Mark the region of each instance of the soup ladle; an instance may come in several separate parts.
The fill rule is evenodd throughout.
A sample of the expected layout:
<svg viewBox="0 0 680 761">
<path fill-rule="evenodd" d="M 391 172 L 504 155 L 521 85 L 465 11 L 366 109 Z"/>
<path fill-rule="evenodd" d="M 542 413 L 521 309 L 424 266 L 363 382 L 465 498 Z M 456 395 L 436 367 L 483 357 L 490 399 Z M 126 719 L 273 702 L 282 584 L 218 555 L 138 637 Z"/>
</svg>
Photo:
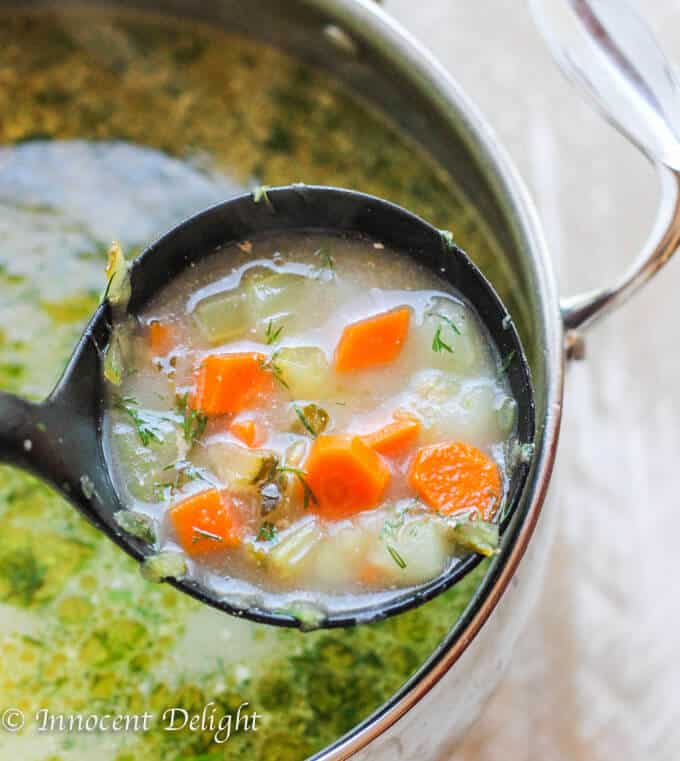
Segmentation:
<svg viewBox="0 0 680 761">
<path fill-rule="evenodd" d="M 458 289 L 468 299 L 487 328 L 502 357 L 513 359 L 505 371 L 518 407 L 517 442 L 531 444 L 534 437 L 534 404 L 530 373 L 519 336 L 511 318 L 492 286 L 451 237 L 413 214 L 389 202 L 354 191 L 298 184 L 235 197 L 194 215 L 156 241 L 134 260 L 130 272 L 131 293 L 126 310 L 134 318 L 160 290 L 186 269 L 225 245 L 293 231 L 322 232 L 377 241 L 408 255 Z M 106 393 L 102 362 L 112 331 L 112 308 L 106 296 L 87 326 L 57 386 L 44 401 L 36 403 L 0 391 L 0 461 L 28 470 L 52 485 L 93 524 L 139 562 L 156 555 L 158 549 L 123 530 L 113 515 L 124 507 L 112 479 L 104 433 Z M 430 599 L 456 583 L 482 559 L 470 554 L 454 564 L 442 576 L 397 594 L 379 605 L 328 614 L 315 622 L 315 628 L 344 626 L 380 619 L 406 610 Z M 243 603 L 223 597 L 194 578 L 167 578 L 171 584 L 201 601 L 232 614 L 269 624 L 304 627 L 307 622 L 287 613 L 256 607 L 243 607 Z M 507 490 L 504 525 L 509 519 L 520 497 L 530 464 L 520 460 L 513 470 Z"/>
</svg>

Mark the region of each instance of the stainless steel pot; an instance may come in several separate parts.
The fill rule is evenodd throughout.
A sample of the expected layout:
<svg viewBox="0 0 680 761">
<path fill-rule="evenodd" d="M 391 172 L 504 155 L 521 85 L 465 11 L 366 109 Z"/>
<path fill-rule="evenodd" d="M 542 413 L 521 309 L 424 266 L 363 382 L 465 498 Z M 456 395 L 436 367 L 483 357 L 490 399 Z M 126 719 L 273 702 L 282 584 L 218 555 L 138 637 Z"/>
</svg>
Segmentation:
<svg viewBox="0 0 680 761">
<path fill-rule="evenodd" d="M 506 154 L 460 88 L 424 49 L 370 0 L 250 0 L 216 0 L 206 3 L 178 0 L 99 2 L 89 4 L 124 6 L 205 20 L 277 45 L 328 70 L 387 114 L 460 181 L 470 201 L 479 209 L 493 230 L 518 280 L 514 292 L 503 295 L 515 314 L 532 366 L 536 396 L 537 431 L 536 452 L 526 494 L 504 538 L 503 548 L 470 606 L 434 654 L 413 677 L 380 711 L 314 758 L 335 761 L 351 757 L 375 761 L 434 760 L 467 729 L 500 679 L 516 640 L 536 598 L 549 549 L 554 515 L 546 501 L 557 449 L 562 407 L 564 369 L 569 356 L 579 355 L 582 344 L 579 329 L 627 297 L 665 262 L 677 245 L 680 213 L 677 174 L 667 169 L 662 170 L 662 205 L 659 220 L 649 245 L 637 263 L 615 287 L 560 302 L 551 263 L 534 207 Z M 43 0 L 25 0 L 21 7 L 51 5 Z"/>
</svg>

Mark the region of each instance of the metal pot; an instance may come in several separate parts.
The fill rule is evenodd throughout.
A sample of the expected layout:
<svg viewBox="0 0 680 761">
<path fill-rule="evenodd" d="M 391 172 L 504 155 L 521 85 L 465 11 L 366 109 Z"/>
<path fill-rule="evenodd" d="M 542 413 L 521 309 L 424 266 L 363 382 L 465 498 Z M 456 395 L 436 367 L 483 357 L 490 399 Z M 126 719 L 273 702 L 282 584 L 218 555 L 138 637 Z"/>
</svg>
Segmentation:
<svg viewBox="0 0 680 761">
<path fill-rule="evenodd" d="M 582 344 L 577 330 L 623 299 L 659 268 L 676 247 L 679 210 L 676 174 L 665 170 L 662 174 L 663 205 L 654 239 L 638 264 L 613 288 L 560 303 L 551 263 L 535 209 L 506 154 L 459 87 L 423 48 L 370 0 L 253 0 L 245 5 L 241 0 L 214 0 L 210 3 L 196 3 L 191 0 L 157 0 L 152 7 L 155 12 L 207 21 L 276 45 L 331 72 L 385 113 L 461 182 L 465 193 L 493 229 L 518 282 L 514 292 L 503 295 L 514 314 L 531 364 L 536 395 L 536 450 L 526 493 L 504 538 L 503 547 L 469 607 L 433 655 L 395 696 L 369 719 L 315 757 L 320 761 L 339 761 L 350 757 L 383 761 L 403 759 L 434 759 L 469 727 L 501 677 L 516 640 L 538 594 L 555 515 L 546 502 L 557 449 L 563 396 L 563 379 L 567 357 L 577 355 Z M 94 1 L 91 5 L 150 8 L 144 0 Z M 22 8 L 57 4 L 36 0 L 25 0 Z"/>
</svg>

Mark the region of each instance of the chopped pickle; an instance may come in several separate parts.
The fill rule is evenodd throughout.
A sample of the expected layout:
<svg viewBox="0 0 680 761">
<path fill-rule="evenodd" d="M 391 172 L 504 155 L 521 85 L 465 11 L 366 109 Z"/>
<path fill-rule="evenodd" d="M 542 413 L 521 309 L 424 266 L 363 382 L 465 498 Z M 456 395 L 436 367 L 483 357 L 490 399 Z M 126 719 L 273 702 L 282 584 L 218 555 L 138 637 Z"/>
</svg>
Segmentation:
<svg viewBox="0 0 680 761">
<path fill-rule="evenodd" d="M 296 313 L 305 301 L 305 292 L 310 279 L 302 275 L 291 273 L 281 273 L 271 272 L 271 274 L 259 273 L 248 281 L 253 316 L 256 322 L 266 322 L 275 317 L 279 317 Z"/>
<path fill-rule="evenodd" d="M 121 310 L 126 306 L 131 294 L 131 288 L 129 268 L 129 264 L 125 258 L 121 247 L 118 242 L 113 242 L 108 251 L 106 268 L 105 272 L 107 280 L 107 284 L 105 295 L 111 305 Z"/>
<path fill-rule="evenodd" d="M 312 549 L 322 539 L 322 531 L 316 519 L 309 515 L 290 528 L 279 533 L 275 543 L 268 553 L 268 566 L 283 578 L 289 577 L 297 572 Z"/>
<path fill-rule="evenodd" d="M 135 511 L 127 510 L 121 510 L 114 513 L 113 517 L 118 526 L 131 535 L 136 537 L 150 544 L 156 543 L 156 534 L 152 518 L 146 514 Z"/>
<path fill-rule="evenodd" d="M 277 458 L 274 453 L 251 449 L 234 444 L 215 443 L 207 446 L 207 458 L 212 470 L 227 489 L 233 489 L 239 491 L 254 491 L 259 484 L 267 480 L 272 472 L 276 468 Z"/>
<path fill-rule="evenodd" d="M 124 367 L 123 352 L 121 344 L 121 340 L 116 330 L 114 329 L 104 355 L 103 368 L 103 372 L 104 376 L 108 382 L 115 386 L 120 386 L 122 382 Z"/>
<path fill-rule="evenodd" d="M 284 347 L 277 351 L 276 358 L 276 363 L 281 378 L 288 388 L 292 396 L 299 398 L 316 399 L 321 398 L 328 389 L 328 385 L 330 381 L 330 367 L 326 355 L 320 347 L 306 346 L 299 347 Z"/>
<path fill-rule="evenodd" d="M 308 434 L 315 437 L 324 432 L 330 420 L 330 416 L 326 410 L 314 403 L 310 403 L 302 406 L 293 403 L 293 418 L 292 431 L 299 434 Z"/>
<path fill-rule="evenodd" d="M 213 344 L 218 344 L 241 336 L 246 333 L 250 325 L 250 318 L 249 303 L 245 293 L 239 289 L 213 295 L 200 301 L 193 310 L 193 318 L 206 340 Z"/>
<path fill-rule="evenodd" d="M 146 580 L 158 583 L 168 578 L 180 579 L 186 575 L 187 571 L 187 565 L 184 556 L 175 552 L 162 552 L 151 556 L 145 559 L 141 567 L 141 574 Z"/>
<path fill-rule="evenodd" d="M 459 547 L 468 550 L 490 557 L 498 551 L 500 535 L 499 528 L 497 524 L 479 520 L 468 520 L 449 524 L 449 536 Z"/>
</svg>

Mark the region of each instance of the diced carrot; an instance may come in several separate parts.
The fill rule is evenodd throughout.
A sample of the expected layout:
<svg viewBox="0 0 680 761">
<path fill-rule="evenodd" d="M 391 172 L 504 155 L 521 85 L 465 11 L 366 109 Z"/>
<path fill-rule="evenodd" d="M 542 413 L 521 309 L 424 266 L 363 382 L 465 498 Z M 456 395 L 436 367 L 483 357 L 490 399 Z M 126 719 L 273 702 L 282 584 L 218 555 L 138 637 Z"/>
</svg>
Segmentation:
<svg viewBox="0 0 680 761">
<path fill-rule="evenodd" d="M 261 422 L 252 417 L 248 418 L 240 418 L 233 420 L 229 426 L 229 432 L 250 448 L 256 448 L 262 445 L 266 439 L 266 432 Z"/>
<path fill-rule="evenodd" d="M 154 356 L 166 356 L 176 343 L 176 332 L 173 326 L 168 323 L 164 323 L 154 320 L 148 325 L 148 338 L 151 351 Z"/>
<path fill-rule="evenodd" d="M 170 511 L 170 517 L 177 538 L 184 551 L 192 557 L 206 556 L 240 544 L 240 525 L 235 507 L 229 496 L 217 489 L 210 489 L 189 497 L 178 504 Z"/>
<path fill-rule="evenodd" d="M 403 416 L 397 417 L 395 421 L 374 432 L 360 437 L 368 446 L 383 455 L 390 456 L 402 453 L 415 444 L 421 429 L 421 422 L 415 417 Z"/>
<path fill-rule="evenodd" d="M 211 355 L 205 358 L 198 371 L 193 393 L 190 400 L 192 407 L 208 415 L 219 415 L 238 412 L 256 403 L 259 397 L 268 393 L 273 387 L 272 375 L 263 367 L 266 357 L 257 353 L 234 353 L 221 355 Z"/>
<path fill-rule="evenodd" d="M 461 442 L 445 442 L 419 449 L 411 463 L 408 475 L 408 483 L 428 506 L 444 514 L 451 514 L 465 510 L 476 510 L 480 518 L 490 520 L 498 506 L 502 491 L 501 477 L 496 463 L 477 448 Z"/>
<path fill-rule="evenodd" d="M 409 328 L 411 313 L 409 307 L 402 307 L 346 326 L 335 352 L 335 369 L 340 372 L 354 371 L 388 363 L 394 360 L 402 350 Z"/>
<path fill-rule="evenodd" d="M 390 470 L 377 453 L 371 449 L 358 437 L 331 435 L 323 435 L 315 439 L 305 466 L 307 483 L 314 497 L 309 506 L 323 517 L 332 520 L 344 519 L 362 511 L 372 509 L 378 505 L 391 478 Z"/>
</svg>

